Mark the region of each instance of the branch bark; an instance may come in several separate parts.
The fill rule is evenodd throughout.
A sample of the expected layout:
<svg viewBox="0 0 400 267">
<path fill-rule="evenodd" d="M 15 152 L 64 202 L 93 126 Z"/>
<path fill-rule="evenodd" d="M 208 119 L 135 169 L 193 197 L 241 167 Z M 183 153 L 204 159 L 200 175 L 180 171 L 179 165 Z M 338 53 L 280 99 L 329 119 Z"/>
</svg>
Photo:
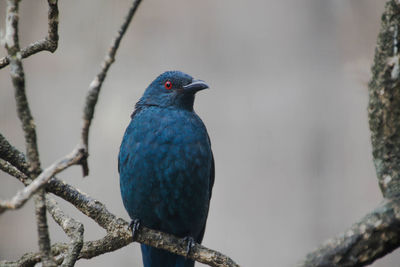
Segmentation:
<svg viewBox="0 0 400 267">
<path fill-rule="evenodd" d="M 378 37 L 377 45 L 372 72 L 372 78 L 369 87 L 369 107 L 368 109 L 374 162 L 380 187 L 384 197 L 389 198 L 395 197 L 400 195 L 400 121 L 399 117 L 400 113 L 400 90 L 399 76 L 400 70 L 399 59 L 399 45 L 400 7 L 398 2 L 394 0 L 387 3 L 385 12 L 382 17 L 382 21 L 381 30 Z"/>
<path fill-rule="evenodd" d="M 19 151 L 9 144 L 5 138 L 1 133 L 0 136 L 0 159 L 3 159 L 8 162 L 12 165 L 17 166 L 18 166 L 20 170 L 24 172 L 28 172 L 28 165 L 25 160 L 25 156 L 23 154 L 19 153 Z M 24 165 L 19 166 L 17 164 L 22 162 Z"/>
<path fill-rule="evenodd" d="M 345 232 L 337 237 L 327 241 L 319 248 L 315 251 L 307 255 L 306 259 L 300 266 L 364 266 L 370 264 L 375 260 L 384 256 L 400 246 L 400 199 L 394 199 L 385 201 L 373 211 L 367 215 Z"/>
<path fill-rule="evenodd" d="M 65 232 L 71 240 L 66 254 L 60 267 L 70 267 L 74 266 L 77 260 L 82 248 L 83 244 L 83 238 L 84 228 L 83 224 L 75 220 L 64 213 L 59 207 L 57 203 L 53 197 L 47 196 L 46 201 L 47 208 L 49 212 L 53 218 Z"/>
<path fill-rule="evenodd" d="M 306 258 L 300 265 L 305 266 L 364 266 L 389 253 L 400 246 L 400 132 L 400 63 L 399 48 L 400 6 L 399 1 L 389 0 L 385 6 L 385 10 L 382 16 L 381 27 L 377 42 L 372 70 L 372 78 L 369 84 L 369 104 L 368 111 L 374 162 L 378 180 L 384 199 L 382 204 L 355 224 L 349 229 L 337 237 L 328 241 L 318 249 L 308 254 Z"/>
<path fill-rule="evenodd" d="M 129 10 L 116 36 L 113 40 L 108 52 L 105 57 L 104 61 L 102 62 L 100 71 L 93 80 L 90 84 L 87 94 L 86 99 L 84 110 L 82 126 L 81 137 L 81 144 L 82 148 L 88 151 L 89 130 L 93 117 L 100 90 L 107 73 L 111 65 L 115 60 L 116 53 L 119 47 L 121 41 L 138 7 L 142 0 L 135 0 Z M 83 175 L 87 176 L 89 173 L 88 165 L 85 159 L 83 163 Z"/>
</svg>

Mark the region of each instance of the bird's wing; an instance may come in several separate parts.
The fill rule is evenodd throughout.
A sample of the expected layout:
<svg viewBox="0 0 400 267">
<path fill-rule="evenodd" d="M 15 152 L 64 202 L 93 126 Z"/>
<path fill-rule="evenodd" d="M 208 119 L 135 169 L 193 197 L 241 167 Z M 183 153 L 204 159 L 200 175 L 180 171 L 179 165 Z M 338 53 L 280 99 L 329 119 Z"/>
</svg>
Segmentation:
<svg viewBox="0 0 400 267">
<path fill-rule="evenodd" d="M 210 175 L 209 182 L 209 190 L 210 194 L 209 199 L 210 200 L 212 195 L 212 191 L 215 179 L 215 169 L 214 158 L 212 150 L 211 149 L 211 154 L 212 158 L 211 165 Z M 211 147 L 211 141 L 209 136 L 207 132 L 207 134 L 208 140 Z"/>
<path fill-rule="evenodd" d="M 209 186 L 210 198 L 211 200 L 213 185 L 214 185 L 215 177 L 215 172 L 214 157 L 212 151 L 211 153 L 212 157 L 211 168 L 209 182 Z"/>
<path fill-rule="evenodd" d="M 121 151 L 118 156 L 118 173 L 120 173 L 120 155 Z"/>
<path fill-rule="evenodd" d="M 140 106 L 137 104 L 136 103 L 135 108 L 132 114 L 131 115 L 131 120 L 133 120 L 136 114 L 141 110 L 141 106 Z M 120 156 L 118 156 L 118 173 L 120 173 Z"/>
<path fill-rule="evenodd" d="M 209 189 L 210 195 L 209 200 L 211 199 L 212 191 L 214 183 L 215 177 L 215 169 L 213 153 L 211 151 L 212 158 L 210 174 L 209 183 Z M 204 225 L 197 239 L 196 238 L 196 242 L 200 244 L 201 243 L 204 236 L 206 225 L 207 218 L 206 219 Z M 208 218 L 208 213 L 207 211 L 207 216 Z"/>
</svg>

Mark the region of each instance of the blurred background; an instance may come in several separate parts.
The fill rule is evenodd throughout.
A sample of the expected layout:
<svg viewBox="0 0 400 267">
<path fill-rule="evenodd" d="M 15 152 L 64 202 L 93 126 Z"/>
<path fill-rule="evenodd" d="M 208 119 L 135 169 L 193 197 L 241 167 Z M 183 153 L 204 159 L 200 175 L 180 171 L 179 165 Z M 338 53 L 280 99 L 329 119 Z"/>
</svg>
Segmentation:
<svg viewBox="0 0 400 267">
<path fill-rule="evenodd" d="M 165 70 L 181 70 L 206 81 L 212 88 L 197 95 L 195 109 L 207 126 L 212 142 L 216 164 L 216 178 L 204 245 L 227 254 L 243 266 L 293 266 L 323 241 L 343 231 L 377 205 L 381 199 L 372 159 L 367 113 L 368 92 L 367 87 L 384 0 L 274 0 L 230 1 L 144 0 L 134 18 L 117 54 L 117 60 L 110 70 L 103 86 L 90 133 L 90 176 L 83 180 L 80 167 L 73 167 L 58 176 L 106 204 L 107 208 L 116 215 L 128 220 L 120 198 L 117 158 L 120 143 L 135 103 L 152 80 Z M 79 138 L 83 101 L 88 85 L 99 70 L 101 62 L 130 5 L 130 1 L 85 0 L 60 1 L 59 47 L 54 55 L 44 51 L 23 61 L 26 75 L 26 88 L 37 127 L 42 165 L 46 167 L 72 150 Z M 38 250 L 33 201 L 29 201 L 21 210 L 7 212 L 0 217 L 0 259 L 18 259 L 24 253 Z M 24 142 L 7 67 L 0 71 L 0 132 L 23 152 Z M 47 1 L 21 1 L 20 38 L 22 47 L 45 36 L 47 31 Z M 142 266 L 139 246 L 135 243 L 117 251 L 89 260 L 80 260 L 75 266 Z M 64 201 L 58 200 L 66 212 L 85 223 L 85 240 L 97 239 L 105 235 L 103 230 Z M 0 172 L 0 199 L 11 198 L 22 186 L 16 179 Z M 398 266 L 400 259 L 399 250 L 372 264 L 373 267 Z M 68 242 L 66 236 L 50 218 L 51 242 Z M 5 1 L 0 1 L 0 27 L 4 33 Z M 0 56 L 6 55 L 2 48 Z"/>
</svg>

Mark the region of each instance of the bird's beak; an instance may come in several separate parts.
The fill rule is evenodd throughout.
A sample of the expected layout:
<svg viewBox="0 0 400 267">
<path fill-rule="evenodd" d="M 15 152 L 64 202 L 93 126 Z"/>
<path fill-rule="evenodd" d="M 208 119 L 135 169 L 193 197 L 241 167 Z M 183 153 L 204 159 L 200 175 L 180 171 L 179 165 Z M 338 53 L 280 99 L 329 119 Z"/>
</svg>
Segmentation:
<svg viewBox="0 0 400 267">
<path fill-rule="evenodd" d="M 184 92 L 190 92 L 194 93 L 201 90 L 208 88 L 210 87 L 205 83 L 205 82 L 201 80 L 193 79 L 191 83 L 185 86 L 183 86 Z"/>
</svg>

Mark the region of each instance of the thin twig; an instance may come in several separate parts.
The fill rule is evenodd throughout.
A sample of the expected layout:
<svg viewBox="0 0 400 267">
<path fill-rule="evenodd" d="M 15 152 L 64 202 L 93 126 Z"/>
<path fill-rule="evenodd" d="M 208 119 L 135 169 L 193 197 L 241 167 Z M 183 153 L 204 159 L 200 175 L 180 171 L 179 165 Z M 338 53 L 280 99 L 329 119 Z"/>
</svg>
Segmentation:
<svg viewBox="0 0 400 267">
<path fill-rule="evenodd" d="M 142 0 L 134 0 L 129 10 L 117 34 L 117 35 L 112 42 L 111 46 L 102 63 L 100 72 L 99 72 L 90 84 L 89 87 L 86 98 L 83 117 L 81 136 L 81 144 L 87 153 L 88 151 L 88 142 L 89 130 L 94 114 L 95 108 L 102 85 L 108 71 L 111 65 L 115 60 L 115 56 L 118 49 L 121 41 L 138 7 Z M 83 175 L 87 176 L 89 172 L 87 161 L 83 159 L 82 163 L 83 171 Z"/>
<path fill-rule="evenodd" d="M 43 51 L 55 52 L 57 48 L 58 44 L 58 8 L 57 4 L 58 0 L 48 0 L 49 7 L 48 16 L 48 34 L 45 38 L 41 40 L 28 45 L 25 49 L 21 50 L 21 58 L 25 58 L 37 53 Z M 10 56 L 7 56 L 0 59 L 0 69 L 6 66 L 10 63 Z"/>
<path fill-rule="evenodd" d="M 51 197 L 47 195 L 46 200 L 47 209 L 53 218 L 60 226 L 68 236 L 71 240 L 68 247 L 68 251 L 66 255 L 63 260 L 61 267 L 73 267 L 78 258 L 83 245 L 83 236 L 84 228 L 83 224 L 75 220 L 64 213 L 59 207 L 56 201 Z"/>
</svg>

